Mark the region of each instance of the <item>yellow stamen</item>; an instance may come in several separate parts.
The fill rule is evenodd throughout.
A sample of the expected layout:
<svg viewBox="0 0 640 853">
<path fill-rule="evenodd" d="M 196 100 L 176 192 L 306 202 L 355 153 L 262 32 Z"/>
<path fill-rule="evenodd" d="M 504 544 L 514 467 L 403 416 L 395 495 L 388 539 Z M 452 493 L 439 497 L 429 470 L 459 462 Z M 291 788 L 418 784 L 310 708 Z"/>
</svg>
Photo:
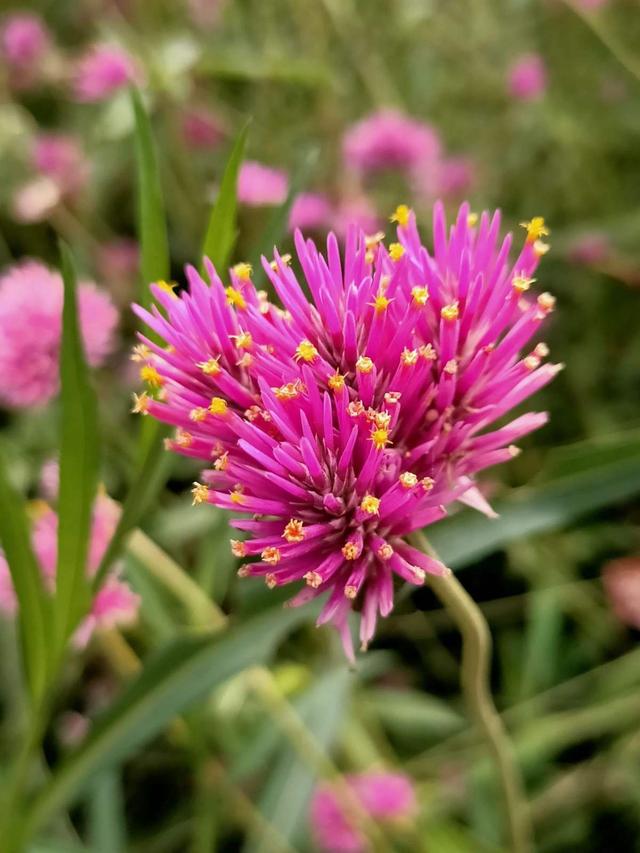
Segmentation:
<svg viewBox="0 0 640 853">
<path fill-rule="evenodd" d="M 387 444 L 390 444 L 389 433 L 387 429 L 381 428 L 377 428 L 372 430 L 370 438 L 377 450 L 381 450 L 385 448 Z"/>
<path fill-rule="evenodd" d="M 197 363 L 197 366 L 205 375 L 214 376 L 218 375 L 221 371 L 219 360 L 220 356 L 216 357 L 212 357 L 205 361 Z"/>
<path fill-rule="evenodd" d="M 347 598 L 353 601 L 357 596 L 358 591 L 356 587 L 352 585 L 346 585 L 344 588 L 344 593 Z"/>
<path fill-rule="evenodd" d="M 538 296 L 537 303 L 539 307 L 543 312 L 547 313 L 552 312 L 555 306 L 556 302 L 555 298 L 551 293 L 545 292 Z"/>
<path fill-rule="evenodd" d="M 550 230 L 546 227 L 544 218 L 540 216 L 536 216 L 529 221 L 520 222 L 520 226 L 524 228 L 527 232 L 527 242 L 533 243 L 540 238 L 550 234 Z"/>
<path fill-rule="evenodd" d="M 524 276 L 520 275 L 514 277 L 512 281 L 512 285 L 515 291 L 519 293 L 523 293 L 527 291 L 530 287 L 536 280 L 535 278 L 528 278 Z"/>
<path fill-rule="evenodd" d="M 153 354 L 150 348 L 146 344 L 142 343 L 133 347 L 132 352 L 130 357 L 132 361 L 137 362 L 143 362 L 147 361 L 151 358 Z"/>
<path fill-rule="evenodd" d="M 405 252 L 405 249 L 403 245 L 399 243 L 392 243 L 389 247 L 389 255 L 392 261 L 396 262 L 400 260 L 403 256 Z"/>
<path fill-rule="evenodd" d="M 226 414 L 228 410 L 228 404 L 223 398 L 215 396 L 217 397 L 213 397 L 209 406 L 209 412 L 214 415 L 218 416 L 222 416 Z"/>
<path fill-rule="evenodd" d="M 145 391 L 140 394 L 133 393 L 133 405 L 131 411 L 131 413 L 147 415 L 150 399 L 146 391 Z"/>
<path fill-rule="evenodd" d="M 264 549 L 261 554 L 261 559 L 265 562 L 271 565 L 275 565 L 279 562 L 281 558 L 281 554 L 280 549 L 276 547 L 271 546 Z"/>
<path fill-rule="evenodd" d="M 533 355 L 529 355 L 523 359 L 523 365 L 527 370 L 532 371 L 536 369 L 540 366 L 540 360 L 537 356 Z"/>
<path fill-rule="evenodd" d="M 391 416 L 388 412 L 382 411 L 384 412 L 376 412 L 373 419 L 377 427 L 383 429 L 388 429 L 391 421 Z"/>
<path fill-rule="evenodd" d="M 430 344 L 422 345 L 419 349 L 419 353 L 424 359 L 428 361 L 434 361 L 437 357 L 436 353 L 432 345 Z"/>
<path fill-rule="evenodd" d="M 173 290 L 178 286 L 176 282 L 167 282 L 163 280 L 159 280 L 154 283 L 159 289 L 167 293 L 176 299 L 178 298 L 177 294 Z"/>
<path fill-rule="evenodd" d="M 148 384 L 152 388 L 160 388 L 165 382 L 164 377 L 162 377 L 154 366 L 146 364 L 139 370 L 140 379 Z"/>
<path fill-rule="evenodd" d="M 272 389 L 277 399 L 285 400 L 297 398 L 304 389 L 304 385 L 298 379 L 293 382 L 287 383 L 279 387 Z"/>
<path fill-rule="evenodd" d="M 536 345 L 533 351 L 535 355 L 542 359 L 542 358 L 546 358 L 549 354 L 549 348 L 545 342 L 541 342 Z"/>
<path fill-rule="evenodd" d="M 430 477 L 424 477 L 420 482 L 422 487 L 425 491 L 429 491 L 433 488 L 435 484 L 435 480 Z"/>
<path fill-rule="evenodd" d="M 470 228 L 475 227 L 479 219 L 478 214 L 474 212 L 470 212 L 467 217 L 467 226 Z"/>
<path fill-rule="evenodd" d="M 371 373 L 374 367 L 374 363 L 370 358 L 365 356 L 358 357 L 356 364 L 356 368 L 358 372 L 362 373 L 367 374 Z"/>
<path fill-rule="evenodd" d="M 379 231 L 374 234 L 365 236 L 365 245 L 366 249 L 371 250 L 375 249 L 382 241 L 385 236 L 383 231 Z"/>
<path fill-rule="evenodd" d="M 247 501 L 242 491 L 242 487 L 237 485 L 234 490 L 230 492 L 230 498 L 232 503 L 240 505 L 244 504 Z"/>
<path fill-rule="evenodd" d="M 336 391 L 343 389 L 345 385 L 345 376 L 337 372 L 336 373 L 328 377 L 327 384 L 330 389 Z"/>
<path fill-rule="evenodd" d="M 365 409 L 364 405 L 361 400 L 357 400 L 349 403 L 347 407 L 348 414 L 352 417 L 357 417 L 365 413 Z"/>
<path fill-rule="evenodd" d="M 539 257 L 543 256 L 549 252 L 551 247 L 550 244 L 546 243 L 541 240 L 536 240 L 533 245 L 533 249 L 535 254 Z"/>
<path fill-rule="evenodd" d="M 384 313 L 389 305 L 393 300 L 388 298 L 383 294 L 379 293 L 374 299 L 374 303 L 367 303 L 374 308 L 377 314 Z"/>
<path fill-rule="evenodd" d="M 230 541 L 231 551 L 232 555 L 239 558 L 245 557 L 247 554 L 247 546 L 245 541 L 232 539 Z"/>
<path fill-rule="evenodd" d="M 403 487 L 407 489 L 412 488 L 416 486 L 418 482 L 418 477 L 414 473 L 410 472 L 403 472 L 399 477 L 399 481 Z"/>
<path fill-rule="evenodd" d="M 252 265 L 248 263 L 237 263 L 232 269 L 232 270 L 236 277 L 242 280 L 247 281 L 251 278 L 252 272 Z"/>
<path fill-rule="evenodd" d="M 299 519 L 291 518 L 285 527 L 282 535 L 288 543 L 295 543 L 303 541 L 305 534 L 303 522 Z"/>
<path fill-rule="evenodd" d="M 416 286 L 412 288 L 411 292 L 413 303 L 416 307 L 421 307 L 425 306 L 429 298 L 429 289 L 425 286 Z"/>
<path fill-rule="evenodd" d="M 255 360 L 253 354 L 246 352 L 241 357 L 236 363 L 236 365 L 242 368 L 249 369 L 253 365 Z"/>
<path fill-rule="evenodd" d="M 310 341 L 305 339 L 306 340 L 301 341 L 296 349 L 295 360 L 297 361 L 302 360 L 306 362 L 313 362 L 318 355 L 318 351 L 314 345 Z"/>
<path fill-rule="evenodd" d="M 246 301 L 242 293 L 231 286 L 230 286 L 225 289 L 227 300 L 230 305 L 234 306 L 240 310 L 246 309 Z"/>
<path fill-rule="evenodd" d="M 214 462 L 214 469 L 218 471 L 225 471 L 228 466 L 228 452 L 223 452 Z"/>
<path fill-rule="evenodd" d="M 443 369 L 447 374 L 452 375 L 457 374 L 458 370 L 458 363 L 456 359 L 450 359 L 445 365 Z"/>
<path fill-rule="evenodd" d="M 418 359 L 419 353 L 417 349 L 410 350 L 404 347 L 401 357 L 402 363 L 407 366 L 412 366 L 416 364 Z"/>
<path fill-rule="evenodd" d="M 377 552 L 378 557 L 383 560 L 387 560 L 390 559 L 394 552 L 392 547 L 387 543 L 383 543 L 385 544 L 381 545 Z"/>
<path fill-rule="evenodd" d="M 250 349 L 253 343 L 252 336 L 249 332 L 242 331 L 237 335 L 231 335 L 230 338 L 235 341 L 235 346 L 240 349 Z"/>
<path fill-rule="evenodd" d="M 194 506 L 208 501 L 209 495 L 209 489 L 206 484 L 202 484 L 194 481 L 191 492 L 193 497 L 192 504 Z"/>
<path fill-rule="evenodd" d="M 281 255 L 280 259 L 283 265 L 289 266 L 293 257 L 289 254 Z M 270 266 L 274 271 L 278 271 L 278 262 L 274 259 L 270 264 Z"/>
<path fill-rule="evenodd" d="M 308 571 L 303 577 L 308 586 L 317 589 L 322 583 L 322 578 L 320 574 L 314 571 Z"/>
<path fill-rule="evenodd" d="M 354 542 L 346 542 L 341 550 L 344 557 L 348 560 L 355 560 L 359 555 L 359 550 L 357 546 Z"/>
<path fill-rule="evenodd" d="M 189 448 L 193 442 L 193 438 L 192 434 L 187 431 L 181 429 L 177 429 L 176 432 L 174 441 L 177 446 L 183 448 Z"/>
<path fill-rule="evenodd" d="M 401 398 L 401 392 L 394 391 L 390 391 L 385 393 L 384 398 L 385 403 L 389 405 L 397 405 Z"/>
<path fill-rule="evenodd" d="M 265 575 L 265 582 L 268 588 L 271 589 L 275 588 L 278 584 L 277 576 L 273 573 L 269 573 Z"/>
<path fill-rule="evenodd" d="M 454 321 L 458 319 L 459 313 L 459 308 L 457 301 L 445 306 L 441 310 L 441 318 L 447 321 Z"/>
<path fill-rule="evenodd" d="M 410 215 L 412 211 L 406 204 L 399 204 L 396 208 L 390 218 L 390 221 L 396 223 L 400 226 L 406 226 L 408 223 Z"/>
<path fill-rule="evenodd" d="M 360 507 L 363 511 L 371 515 L 379 515 L 380 498 L 367 494 L 362 500 Z"/>
<path fill-rule="evenodd" d="M 192 409 L 189 413 L 189 417 L 191 421 L 198 422 L 202 422 L 206 418 L 208 411 L 206 408 L 200 407 Z"/>
</svg>

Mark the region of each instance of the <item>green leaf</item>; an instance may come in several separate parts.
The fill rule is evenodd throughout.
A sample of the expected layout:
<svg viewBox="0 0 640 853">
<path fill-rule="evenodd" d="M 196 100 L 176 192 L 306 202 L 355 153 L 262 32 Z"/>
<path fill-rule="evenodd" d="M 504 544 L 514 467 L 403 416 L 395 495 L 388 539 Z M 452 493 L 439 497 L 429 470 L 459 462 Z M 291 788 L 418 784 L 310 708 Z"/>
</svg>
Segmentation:
<svg viewBox="0 0 640 853">
<path fill-rule="evenodd" d="M 23 500 L 11 484 L 7 476 L 4 458 L 0 454 L 0 537 L 11 575 L 19 606 L 17 617 L 21 656 L 27 683 L 31 697 L 35 701 L 42 696 L 46 683 L 48 630 L 48 605 L 39 567 L 30 543 L 29 526 Z"/>
<path fill-rule="evenodd" d="M 310 88 L 323 87 L 334 87 L 336 81 L 332 76 L 330 66 L 302 57 L 293 57 L 290 53 L 285 56 L 275 56 L 263 57 L 257 56 L 255 51 L 234 50 L 225 52 L 217 50 L 201 58 L 196 70 L 200 75 L 228 79 L 262 82 L 266 81 L 298 85 Z"/>
<path fill-rule="evenodd" d="M 163 440 L 169 429 L 159 422 L 153 422 L 149 440 L 146 444 L 145 452 L 138 472 L 123 504 L 122 512 L 115 531 L 104 554 L 95 577 L 94 586 L 98 587 L 104 579 L 111 565 L 123 549 L 127 535 L 135 528 L 165 483 L 172 460 L 164 451 Z"/>
<path fill-rule="evenodd" d="M 66 245 L 60 243 L 61 267 L 64 286 L 63 329 L 60 360 L 61 392 L 60 482 L 58 501 L 58 543 L 54 616 L 57 650 L 62 648 L 89 606 L 90 600 L 90 585 L 86 571 L 92 509 L 98 481 L 99 451 L 97 401 L 85 359 L 77 312 L 76 279 L 72 257 Z"/>
<path fill-rule="evenodd" d="M 448 736 L 464 727 L 465 719 L 446 702 L 426 693 L 408 689 L 404 690 L 389 688 L 371 688 L 364 696 L 362 701 L 367 711 L 373 711 L 381 723 L 390 733 L 403 741 L 422 741 L 426 738 L 437 739 Z"/>
<path fill-rule="evenodd" d="M 297 849 L 307 836 L 308 806 L 313 789 L 318 781 L 314 770 L 290 744 L 282 750 L 267 780 L 257 805 L 271 826 Z M 340 667 L 316 679 L 313 685 L 295 704 L 295 708 L 319 745 L 329 751 L 340 728 L 349 698 L 349 689 L 353 676 L 346 667 Z M 268 840 L 254 836 L 245 844 L 244 853 L 267 853 L 270 849 Z"/>
<path fill-rule="evenodd" d="M 237 179 L 239 170 L 244 154 L 249 126 L 248 121 L 237 137 L 225 168 L 218 195 L 211 213 L 202 249 L 203 256 L 209 258 L 215 267 L 221 274 L 228 264 L 236 237 L 237 201 Z"/>
<path fill-rule="evenodd" d="M 561 528 L 583 515 L 640 494 L 640 446 L 636 445 L 633 451 L 611 459 L 608 454 L 603 463 L 600 450 L 595 448 L 590 459 L 581 458 L 579 470 L 574 473 L 540 485 L 523 487 L 515 490 L 507 497 L 494 504 L 500 518 L 490 520 L 478 513 L 464 510 L 430 528 L 426 532 L 432 545 L 447 564 L 455 568 L 463 567 L 499 549 L 504 545 L 518 538 Z"/>
<path fill-rule="evenodd" d="M 57 771 L 37 797 L 23 823 L 24 839 L 28 839 L 58 811 L 74 802 L 88 782 L 98 774 L 119 764 L 160 733 L 174 717 L 184 711 L 215 688 L 248 667 L 265 661 L 285 635 L 299 624 L 311 618 L 317 609 L 305 607 L 269 612 L 232 629 L 223 635 L 201 634 L 183 637 L 166 646 L 148 660 L 141 674 L 120 696 L 102 718 L 97 720 L 85 742 L 59 766 Z"/>
<path fill-rule="evenodd" d="M 138 236 L 141 248 L 141 289 L 139 297 L 141 304 L 148 308 L 150 301 L 149 284 L 154 281 L 168 279 L 170 275 L 170 258 L 162 189 L 160 181 L 156 151 L 150 121 L 138 91 L 133 87 L 130 92 L 135 122 L 135 132 L 134 136 L 138 181 Z"/>
<path fill-rule="evenodd" d="M 117 768 L 99 774 L 91 786 L 88 805 L 89 818 L 88 823 L 91 850 L 95 853 L 125 853 L 127 848 L 126 839 L 126 833 L 120 776 Z"/>
</svg>

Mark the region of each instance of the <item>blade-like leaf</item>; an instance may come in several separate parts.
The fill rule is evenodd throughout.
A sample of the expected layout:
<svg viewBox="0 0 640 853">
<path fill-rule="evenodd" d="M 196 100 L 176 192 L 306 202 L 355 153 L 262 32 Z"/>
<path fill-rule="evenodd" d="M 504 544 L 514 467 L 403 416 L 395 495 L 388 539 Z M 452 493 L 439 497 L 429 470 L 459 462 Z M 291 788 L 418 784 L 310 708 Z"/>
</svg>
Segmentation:
<svg viewBox="0 0 640 853">
<path fill-rule="evenodd" d="M 135 121 L 135 146 L 138 181 L 138 234 L 141 250 L 141 281 L 140 302 L 147 308 L 150 302 L 149 283 L 157 280 L 168 279 L 170 275 L 170 258 L 162 189 L 159 177 L 157 158 L 150 122 L 138 90 L 131 88 L 131 98 Z"/>
<path fill-rule="evenodd" d="M 88 808 L 89 816 L 89 833 L 92 853 L 123 853 L 127 850 L 124 810 L 119 772 L 117 768 L 101 773 L 93 782 L 89 796 Z"/>
<path fill-rule="evenodd" d="M 60 447 L 60 481 L 58 501 L 58 549 L 54 617 L 58 649 L 63 646 L 88 607 L 90 599 L 90 586 L 86 572 L 86 565 L 91 523 L 91 513 L 97 485 L 99 458 L 97 403 L 85 359 L 77 312 L 76 280 L 72 257 L 67 247 L 61 243 L 61 267 L 64 284 L 63 329 L 60 362 L 62 415 Z"/>
<path fill-rule="evenodd" d="M 23 824 L 24 839 L 28 840 L 42 825 L 60 809 L 73 802 L 82 791 L 87 782 L 103 771 L 116 766 L 161 732 L 171 719 L 208 694 L 211 690 L 249 666 L 263 662 L 272 652 L 279 641 L 295 626 L 311 618 L 317 609 L 306 607 L 266 613 L 220 636 L 202 635 L 183 637 L 164 648 L 151 658 L 140 675 L 123 693 L 104 716 L 97 721 L 87 739 L 79 749 L 65 760 L 37 798 Z"/>
<path fill-rule="evenodd" d="M 237 180 L 239 169 L 244 155 L 249 125 L 248 121 L 237 137 L 226 165 L 220 186 L 219 192 L 211 213 L 202 249 L 203 256 L 208 257 L 221 274 L 228 264 L 236 237 L 237 199 Z"/>
<path fill-rule="evenodd" d="M 494 505 L 500 517 L 491 521 L 480 514 L 466 509 L 426 530 L 430 542 L 446 563 L 455 568 L 462 567 L 500 548 L 505 544 L 518 538 L 560 528 L 587 513 L 629 498 L 640 493 L 640 447 L 636 447 L 633 453 L 627 452 L 622 459 L 602 461 L 600 451 L 595 449 L 591 466 L 581 456 L 579 472 L 538 486 L 522 487 Z"/>
<path fill-rule="evenodd" d="M 0 539 L 10 571 L 19 606 L 18 614 L 20 649 L 26 680 L 32 699 L 36 700 L 41 696 L 45 686 L 46 678 L 48 608 L 39 568 L 30 543 L 29 526 L 22 499 L 9 481 L 3 456 L 0 454 Z"/>
</svg>

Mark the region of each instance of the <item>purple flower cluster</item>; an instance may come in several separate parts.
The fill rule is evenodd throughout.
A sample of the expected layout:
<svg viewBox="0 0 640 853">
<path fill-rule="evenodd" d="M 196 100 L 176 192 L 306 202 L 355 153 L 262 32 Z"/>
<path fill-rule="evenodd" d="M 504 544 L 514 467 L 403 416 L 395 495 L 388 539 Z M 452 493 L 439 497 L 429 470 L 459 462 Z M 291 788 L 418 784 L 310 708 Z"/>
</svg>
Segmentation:
<svg viewBox="0 0 640 853">
<path fill-rule="evenodd" d="M 263 576 L 270 587 L 303 581 L 304 585 L 290 602 L 294 606 L 327 593 L 319 623 L 332 622 L 340 631 L 348 656 L 353 655 L 347 617 L 355 606 L 361 612 L 360 641 L 365 648 L 373 636 L 378 615 L 386 616 L 393 608 L 394 578 L 422 585 L 427 573 L 446 573 L 444 565 L 406 544 L 406 535 L 444 517 L 447 505 L 458 499 L 487 512 L 492 512 L 474 483 L 478 471 L 514 457 L 513 441 L 546 423 L 545 413 L 527 413 L 496 429 L 488 428 L 553 378 L 560 366 L 545 364 L 547 346 L 529 344 L 555 303 L 550 294 L 530 295 L 534 269 L 548 247 L 541 240 L 548 232 L 541 217 L 525 224 L 527 238 L 514 263 L 509 261 L 512 238 L 499 239 L 500 214 L 475 216 L 465 203 L 448 230 L 442 205 L 435 205 L 432 253 L 422 244 L 413 212 L 402 204 L 391 219 L 397 223 L 397 241 L 385 246 L 381 232 L 370 236 L 355 228 L 349 230 L 343 257 L 335 235 L 328 235 L 326 256 L 297 231 L 295 241 L 303 284 L 292 268 L 290 257 L 278 254 L 262 266 L 282 307 L 252 284 L 250 265 L 237 264 L 227 285 L 207 260 L 208 285 L 193 268 L 187 268 L 188 290 L 177 294 L 163 282 L 151 286 L 159 307 L 135 311 L 167 346 L 144 337 L 133 353 L 149 389 L 136 397 L 134 409 L 176 427 L 169 449 L 208 462 L 201 483 L 194 484 L 194 503 L 206 502 L 249 515 L 230 522 L 249 537 L 232 541 L 233 554 L 247 559 L 239 575 Z"/>
</svg>

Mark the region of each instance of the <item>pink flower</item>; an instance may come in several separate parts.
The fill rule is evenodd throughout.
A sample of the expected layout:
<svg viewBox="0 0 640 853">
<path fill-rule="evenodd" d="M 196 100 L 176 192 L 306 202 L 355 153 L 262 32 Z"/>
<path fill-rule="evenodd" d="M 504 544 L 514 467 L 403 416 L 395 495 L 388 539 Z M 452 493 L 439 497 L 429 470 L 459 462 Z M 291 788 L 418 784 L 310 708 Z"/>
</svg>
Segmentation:
<svg viewBox="0 0 640 853">
<path fill-rule="evenodd" d="M 288 191 L 288 177 L 284 171 L 272 168 L 256 161 L 245 160 L 242 164 L 239 171 L 237 192 L 239 202 L 248 206 L 269 206 L 282 204 L 286 199 Z"/>
<path fill-rule="evenodd" d="M 73 86 L 75 96 L 78 101 L 85 102 L 95 102 L 104 100 L 120 89 L 126 86 L 138 76 L 134 61 L 125 51 L 115 45 L 94 45 L 77 64 L 74 75 Z"/>
<path fill-rule="evenodd" d="M 61 195 L 72 195 L 79 191 L 86 184 L 89 174 L 89 165 L 77 139 L 70 135 L 52 134 L 43 134 L 36 138 L 32 154 L 34 166 L 39 173 L 52 179 L 57 185 L 60 190 Z"/>
<path fill-rule="evenodd" d="M 379 821 L 393 821 L 410 819 L 416 814 L 417 804 L 414 790 L 410 779 L 402 774 L 384 773 L 367 773 L 349 776 L 345 780 L 369 817 Z M 319 785 L 313 796 L 310 809 L 310 819 L 313 836 L 320 850 L 330 853 L 366 853 L 367 841 L 358 828 L 350 823 L 340 791 L 329 783 Z"/>
<path fill-rule="evenodd" d="M 593 231 L 584 233 L 575 239 L 570 245 L 568 249 L 568 257 L 575 263 L 588 266 L 600 264 L 606 261 L 611 256 L 612 250 L 609 238 L 605 233 L 597 231 Z"/>
<path fill-rule="evenodd" d="M 219 117 L 212 111 L 204 107 L 191 107 L 182 114 L 181 125 L 182 135 L 188 147 L 194 149 L 209 149 L 217 147 L 224 139 L 226 135 L 226 129 Z"/>
<path fill-rule="evenodd" d="M 58 366 L 63 298 L 62 278 L 39 261 L 24 261 L 8 269 L 0 278 L 0 384 L 0 402 L 11 407 L 24 407 L 46 404 L 56 393 L 59 385 Z M 88 361 L 93 367 L 101 364 L 114 347 L 114 332 L 119 316 L 108 295 L 89 282 L 82 282 L 78 289 L 79 318 Z"/>
<path fill-rule="evenodd" d="M 126 583 L 120 580 L 116 569 L 107 579 L 94 598 L 90 612 L 74 634 L 74 644 L 78 647 L 85 646 L 95 629 L 129 625 L 136 617 L 139 606 L 139 598 Z M 46 586 L 52 593 L 55 587 L 57 552 L 58 516 L 45 504 L 41 504 L 39 513 L 33 525 L 31 536 L 32 544 Z M 120 513 L 120 507 L 105 495 L 98 495 L 94 504 L 87 562 L 87 573 L 90 577 L 94 575 L 116 527 Z M 9 615 L 15 612 L 17 603 L 6 560 L 0 551 L 0 609 Z"/>
<path fill-rule="evenodd" d="M 609 0 L 576 0 L 578 6 L 587 11 L 595 11 L 603 7 Z"/>
<path fill-rule="evenodd" d="M 0 42 L 2 53 L 8 66 L 19 71 L 31 70 L 32 66 L 41 62 L 51 45 L 49 32 L 43 20 L 36 14 L 25 12 L 18 12 L 7 17 L 4 21 L 0 30 Z"/>
<path fill-rule="evenodd" d="M 543 59 L 539 54 L 529 53 L 519 56 L 509 69 L 507 82 L 509 94 L 515 99 L 523 101 L 532 101 L 541 98 L 545 93 L 547 86 L 547 76 L 546 67 Z"/>
<path fill-rule="evenodd" d="M 330 221 L 332 210 L 329 198 L 325 194 L 308 192 L 299 194 L 294 200 L 289 217 L 289 229 L 293 232 L 296 228 L 314 230 L 327 227 Z"/>
<path fill-rule="evenodd" d="M 640 557 L 625 557 L 608 562 L 602 569 L 602 579 L 603 585 L 613 611 L 619 620 L 633 628 L 640 631 Z"/>
<path fill-rule="evenodd" d="M 446 158 L 441 164 L 437 178 L 439 193 L 446 197 L 455 196 L 459 198 L 469 192 L 472 188 L 476 178 L 475 171 L 475 165 L 468 157 L 460 156 Z"/>
<path fill-rule="evenodd" d="M 217 25 L 224 8 L 226 0 L 187 0 L 187 6 L 191 17 L 194 23 L 199 27 L 205 29 L 211 29 Z"/>
<path fill-rule="evenodd" d="M 445 573 L 445 566 L 406 544 L 406 535 L 443 517 L 450 502 L 460 499 L 487 509 L 474 483 L 477 472 L 515 456 L 514 441 L 547 422 L 545 413 L 527 413 L 496 429 L 494 423 L 551 380 L 560 367 L 542 363 L 549 351 L 543 343 L 522 354 L 556 302 L 550 294 L 530 295 L 533 274 L 547 247 L 540 239 L 549 233 L 541 216 L 525 224 L 527 239 L 513 262 L 508 261 L 512 238 L 499 242 L 500 215 L 474 217 L 465 203 L 448 231 L 441 204 L 434 211 L 434 253 L 422 245 L 413 213 L 404 205 L 396 209 L 397 241 L 385 248 L 382 233 L 368 237 L 355 227 L 348 231 L 343 259 L 335 235 L 329 233 L 326 257 L 297 231 L 294 239 L 305 286 L 277 251 L 272 265 L 263 258 L 263 268 L 284 310 L 251 284 L 248 264 L 236 265 L 227 289 L 210 263 L 205 261 L 210 286 L 189 266 L 189 290 L 176 294 L 154 284 L 151 289 L 162 309 L 135 311 L 171 347 L 164 349 L 145 337 L 135 353 L 150 391 L 137 397 L 134 407 L 178 428 L 168 448 L 214 465 L 194 487 L 194 500 L 249 514 L 231 523 L 250 537 L 231 544 L 235 556 L 259 559 L 241 566 L 240 575 L 264 576 L 269 587 L 304 582 L 291 605 L 326 595 L 319 623 L 332 622 L 340 631 L 348 656 L 353 653 L 347 619 L 355 602 L 360 606 L 360 641 L 365 648 L 374 634 L 377 617 L 388 615 L 393 606 L 394 577 L 420 586 L 428 573 Z"/>
<path fill-rule="evenodd" d="M 366 195 L 347 197 L 342 199 L 332 215 L 332 226 L 339 237 L 344 238 L 352 226 L 362 229 L 365 233 L 372 234 L 377 231 L 381 223 L 374 204 Z"/>
<path fill-rule="evenodd" d="M 56 181 L 46 176 L 39 176 L 30 180 L 16 190 L 11 203 L 13 215 L 18 222 L 27 223 L 39 222 L 45 220 L 62 201 L 62 192 Z"/>
<path fill-rule="evenodd" d="M 110 285 L 113 290 L 124 297 L 130 294 L 130 285 L 139 273 L 140 259 L 140 252 L 138 242 L 128 237 L 120 237 L 101 244 L 97 260 L 97 264 L 101 278 Z"/>
<path fill-rule="evenodd" d="M 369 115 L 348 129 L 343 139 L 343 153 L 345 162 L 348 167 L 364 173 L 377 171 L 391 168 L 404 169 L 410 172 L 418 168 L 424 170 L 428 164 L 434 164 L 440 158 L 441 144 L 435 128 L 395 110 L 387 109 Z"/>
</svg>

